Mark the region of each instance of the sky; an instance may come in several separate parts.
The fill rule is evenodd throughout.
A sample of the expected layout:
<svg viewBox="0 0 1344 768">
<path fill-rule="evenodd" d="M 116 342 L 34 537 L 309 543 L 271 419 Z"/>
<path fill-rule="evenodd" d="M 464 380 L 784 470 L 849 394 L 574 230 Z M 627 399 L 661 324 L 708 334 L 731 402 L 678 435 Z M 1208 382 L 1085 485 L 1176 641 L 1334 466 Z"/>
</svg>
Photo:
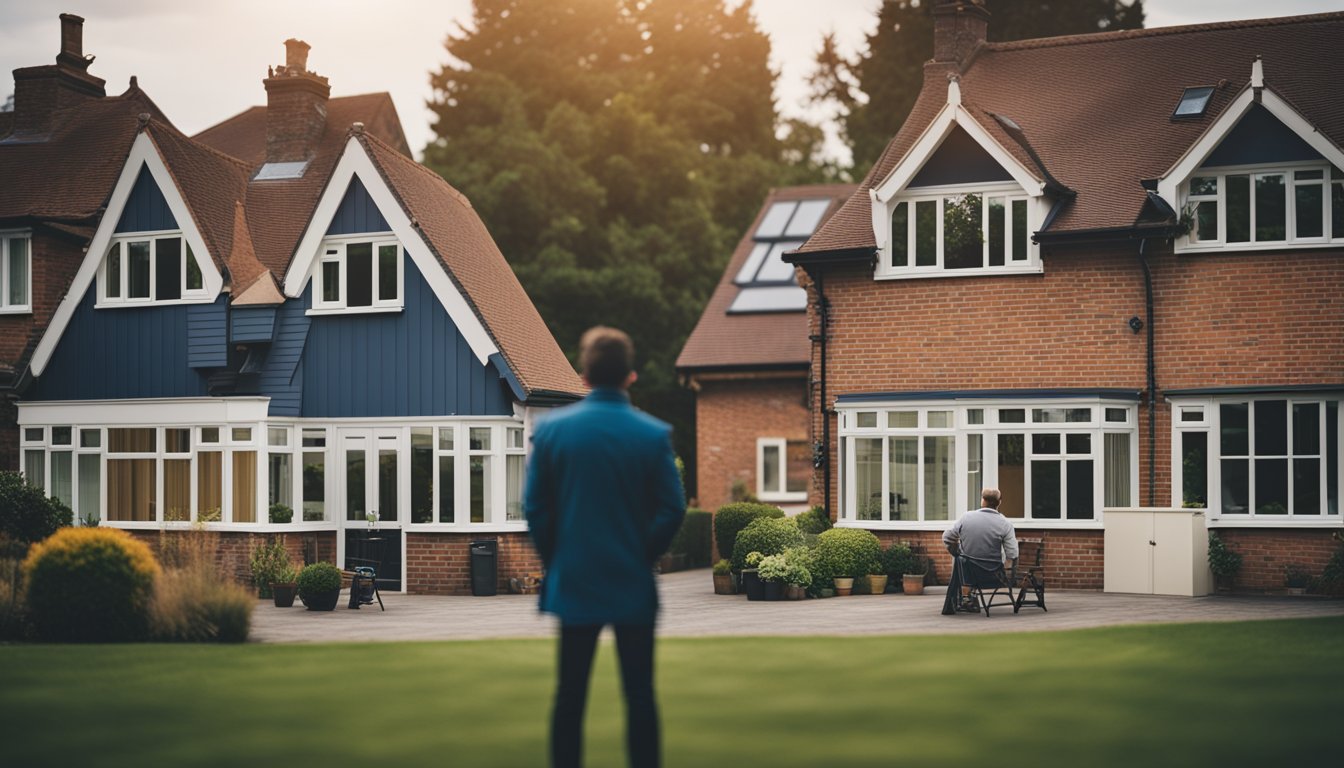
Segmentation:
<svg viewBox="0 0 1344 768">
<path fill-rule="evenodd" d="M 449 60 L 442 44 L 449 33 L 470 20 L 471 0 L 235 0 L 204 3 L 179 0 L 0 0 L 0 70 L 51 63 L 59 49 L 59 12 L 84 16 L 84 52 L 98 57 L 89 71 L 106 80 L 109 95 L 123 92 L 132 74 L 178 128 L 191 135 L 266 100 L 262 84 L 268 66 L 284 62 L 283 40 L 294 36 L 310 43 L 309 69 L 329 78 L 333 97 L 385 90 L 391 93 L 410 145 L 418 157 L 432 135 L 426 102 L 432 95 L 428 75 Z M 754 0 L 757 21 L 772 39 L 772 64 L 779 73 L 775 94 L 782 114 L 824 122 L 831 116 L 808 103 L 806 79 L 824 34 L 834 31 L 843 51 L 850 54 L 862 48 L 875 25 L 879 0 Z M 1146 0 L 1147 27 L 1344 10 L 1344 0 L 1280 0 L 1271 6 L 1252 0 Z M 828 154 L 844 160 L 848 155 L 831 128 Z M 0 86 L 0 97 L 13 91 L 11 80 Z"/>
</svg>

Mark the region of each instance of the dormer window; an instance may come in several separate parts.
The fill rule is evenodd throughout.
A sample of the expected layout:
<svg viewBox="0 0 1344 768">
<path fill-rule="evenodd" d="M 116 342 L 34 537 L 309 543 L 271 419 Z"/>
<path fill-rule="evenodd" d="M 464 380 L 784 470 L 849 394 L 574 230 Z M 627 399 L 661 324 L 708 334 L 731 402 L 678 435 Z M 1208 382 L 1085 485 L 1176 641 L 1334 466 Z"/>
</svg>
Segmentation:
<svg viewBox="0 0 1344 768">
<path fill-rule="evenodd" d="M 955 187 L 911 188 L 891 201 L 890 238 L 884 261 L 877 272 L 880 277 L 927 277 L 990 272 L 1040 271 L 1036 249 L 1029 239 L 1034 218 L 1032 202 L 1021 188 L 1011 183 L 979 185 L 975 188 Z"/>
<path fill-rule="evenodd" d="M 1267 249 L 1326 244 L 1344 240 L 1344 173 L 1325 162 L 1279 166 L 1230 167 L 1198 170 L 1182 188 L 1185 198 L 1182 219 L 1190 228 L 1184 239 L 1184 250 L 1222 250 Z"/>
<path fill-rule="evenodd" d="M 312 312 L 338 311 L 354 312 L 399 311 L 402 307 L 403 262 L 400 245 L 394 237 L 387 235 L 382 237 L 360 236 L 326 240 L 322 245 L 313 280 Z"/>
<path fill-rule="evenodd" d="M 98 304 L 102 307 L 142 304 L 171 303 L 192 300 L 208 299 L 200 266 L 192 249 L 179 233 L 159 236 L 134 235 L 114 240 L 105 257 L 99 273 Z"/>
<path fill-rule="evenodd" d="M 26 313 L 31 311 L 31 239 L 27 233 L 0 233 L 0 313 Z"/>
</svg>

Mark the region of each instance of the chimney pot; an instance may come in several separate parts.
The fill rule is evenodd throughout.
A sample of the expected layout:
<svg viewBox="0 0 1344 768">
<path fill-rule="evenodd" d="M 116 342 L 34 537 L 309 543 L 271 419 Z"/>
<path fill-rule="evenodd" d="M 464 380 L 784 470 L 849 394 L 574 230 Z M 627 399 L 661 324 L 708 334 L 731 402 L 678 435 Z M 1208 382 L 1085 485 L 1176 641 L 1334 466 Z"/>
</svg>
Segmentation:
<svg viewBox="0 0 1344 768">
<path fill-rule="evenodd" d="M 285 41 L 286 53 L 286 68 L 290 74 L 302 73 L 307 71 L 307 56 L 311 47 L 306 42 L 292 38 Z"/>
<path fill-rule="evenodd" d="M 264 81 L 267 97 L 267 162 L 301 162 L 311 158 L 326 127 L 326 106 L 330 93 L 330 86 L 326 78 L 307 70 L 307 55 L 311 46 L 300 40 L 291 38 L 285 41 L 286 53 L 286 65 L 268 68 L 268 76 Z"/>
<path fill-rule="evenodd" d="M 934 10 L 934 61 L 954 64 L 960 67 L 965 66 L 979 46 L 985 43 L 990 15 L 982 0 L 942 0 Z"/>
<path fill-rule="evenodd" d="M 65 57 L 80 60 L 84 59 L 82 47 L 82 28 L 85 20 L 77 15 L 62 13 L 59 17 L 61 24 L 61 52 Z"/>
</svg>

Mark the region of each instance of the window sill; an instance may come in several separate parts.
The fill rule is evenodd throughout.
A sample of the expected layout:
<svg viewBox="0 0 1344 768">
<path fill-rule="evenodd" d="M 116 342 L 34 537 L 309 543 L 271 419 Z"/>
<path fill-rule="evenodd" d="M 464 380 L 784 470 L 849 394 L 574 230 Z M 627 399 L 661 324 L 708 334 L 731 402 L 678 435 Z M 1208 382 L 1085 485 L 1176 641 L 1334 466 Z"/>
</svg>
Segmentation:
<svg viewBox="0 0 1344 768">
<path fill-rule="evenodd" d="M 19 306 L 17 307 L 0 307 L 0 315 L 32 315 L 32 310 L 31 306 Z"/>
<path fill-rule="evenodd" d="M 956 521 L 860 521 L 844 519 L 835 523 L 835 527 L 872 530 L 913 531 L 944 531 L 951 527 Z M 1101 530 L 1105 527 L 1102 522 L 1093 520 L 1075 520 L 1069 521 L 1008 518 L 1015 528 L 1040 529 L 1093 530 Z"/>
<path fill-rule="evenodd" d="M 1037 263 L 1020 266 L 967 269 L 947 269 L 943 268 L 899 270 L 895 268 L 879 269 L 874 274 L 874 280 L 904 280 L 938 278 L 983 277 L 994 277 L 1044 274 L 1043 265 Z"/>
<path fill-rule="evenodd" d="M 1313 250 L 1329 248 L 1339 248 L 1344 245 L 1344 239 L 1337 239 L 1332 241 L 1320 240 L 1289 242 L 1243 242 L 1231 244 L 1222 243 L 1210 244 L 1185 244 L 1176 246 L 1175 253 L 1179 255 L 1217 254 L 1221 253 L 1234 254 L 1246 254 L 1267 251 L 1302 250 Z"/>
<path fill-rule="evenodd" d="M 763 502 L 782 502 L 786 503 L 797 502 L 805 502 L 808 498 L 807 492 L 801 492 L 797 493 L 758 493 L 757 498 Z"/>
<path fill-rule="evenodd" d="M 434 523 L 424 524 L 408 524 L 402 528 L 407 533 L 443 534 L 454 533 L 460 534 L 499 533 L 526 533 L 529 529 L 526 522 L 517 522 L 455 524 Z"/>
<path fill-rule="evenodd" d="M 348 308 L 344 307 L 325 307 L 309 309 L 304 313 L 308 316 L 323 316 L 369 314 L 380 314 L 399 313 L 403 311 L 403 305 L 399 304 L 395 306 L 380 306 Z"/>
<path fill-rule="evenodd" d="M 1344 521 L 1337 515 L 1301 516 L 1285 516 L 1272 519 L 1235 516 L 1221 516 L 1209 515 L 1208 528 L 1344 528 Z"/>
<path fill-rule="evenodd" d="M 206 304 L 214 303 L 215 298 L 208 295 L 200 295 L 187 297 L 176 300 L 163 300 L 137 299 L 109 302 L 100 300 L 95 303 L 94 308 L 98 310 L 111 309 L 136 309 L 140 308 L 185 305 Z"/>
</svg>

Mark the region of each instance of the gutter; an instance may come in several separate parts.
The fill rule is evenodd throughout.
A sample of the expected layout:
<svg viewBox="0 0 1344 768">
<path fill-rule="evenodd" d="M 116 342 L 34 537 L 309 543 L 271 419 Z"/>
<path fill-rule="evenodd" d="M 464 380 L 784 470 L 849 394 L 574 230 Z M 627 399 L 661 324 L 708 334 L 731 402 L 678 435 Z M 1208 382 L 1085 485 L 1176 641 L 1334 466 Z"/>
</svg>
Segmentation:
<svg viewBox="0 0 1344 768">
<path fill-rule="evenodd" d="M 1130 239 L 1162 239 L 1178 237 L 1182 232 L 1178 224 L 1162 222 L 1153 224 L 1065 231 L 1038 231 L 1032 238 L 1041 245 L 1073 244 Z"/>
<path fill-rule="evenodd" d="M 796 251 L 786 252 L 781 255 L 782 260 L 787 263 L 801 266 L 832 264 L 854 262 L 869 262 L 876 258 L 879 252 L 877 246 L 863 246 L 861 247 L 824 251 L 802 252 Z"/>
</svg>

